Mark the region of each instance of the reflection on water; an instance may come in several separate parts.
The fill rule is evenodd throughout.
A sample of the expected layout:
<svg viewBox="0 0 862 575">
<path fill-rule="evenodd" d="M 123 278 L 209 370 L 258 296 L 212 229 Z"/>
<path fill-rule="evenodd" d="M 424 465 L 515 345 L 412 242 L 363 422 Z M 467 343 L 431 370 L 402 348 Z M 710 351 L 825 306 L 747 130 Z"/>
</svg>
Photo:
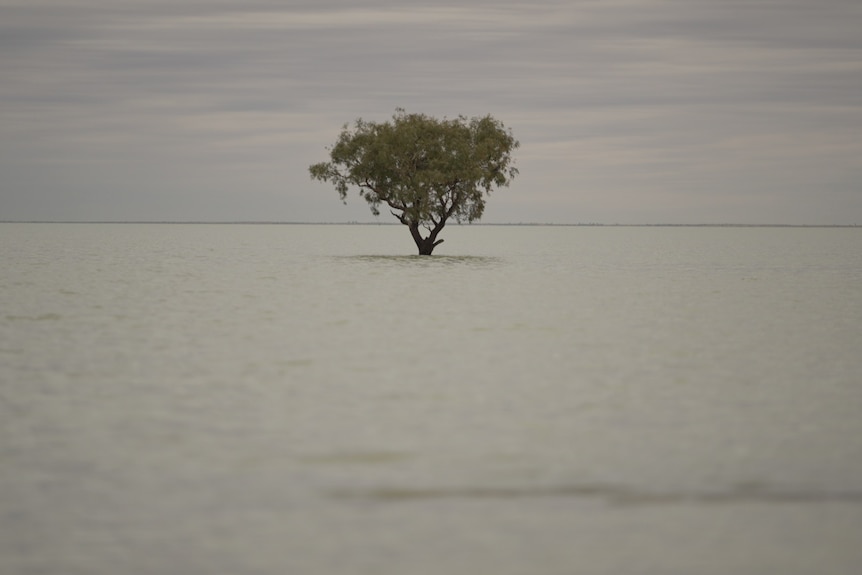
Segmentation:
<svg viewBox="0 0 862 575">
<path fill-rule="evenodd" d="M 505 259 L 498 257 L 462 255 L 434 255 L 430 256 L 410 255 L 355 255 L 353 256 L 335 256 L 333 260 L 344 263 L 357 263 L 364 266 L 369 265 L 376 267 L 382 266 L 387 267 L 413 267 L 434 269 L 440 267 L 486 268 L 500 265 Z"/>
</svg>

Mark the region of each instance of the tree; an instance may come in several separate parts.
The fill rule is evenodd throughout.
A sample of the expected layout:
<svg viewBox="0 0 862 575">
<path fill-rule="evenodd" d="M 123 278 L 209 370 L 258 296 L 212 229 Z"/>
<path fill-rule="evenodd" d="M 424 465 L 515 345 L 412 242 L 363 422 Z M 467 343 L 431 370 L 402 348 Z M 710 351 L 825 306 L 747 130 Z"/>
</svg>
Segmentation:
<svg viewBox="0 0 862 575">
<path fill-rule="evenodd" d="M 495 188 L 507 186 L 519 172 L 513 165 L 512 152 L 520 146 L 510 131 L 489 115 L 481 118 L 435 119 L 422 114 L 409 114 L 398 108 L 390 121 L 379 123 L 356 120 L 353 126 L 345 124 L 334 146 L 328 149 L 331 161 L 312 165 L 309 169 L 312 179 L 333 183 L 344 203 L 350 187 L 358 187 L 359 195 L 367 201 L 373 214 L 379 216 L 381 204 L 385 204 L 399 221 L 408 227 L 421 255 L 429 255 L 443 240 L 437 237 L 448 221 L 472 222 L 482 217 L 486 197 Z"/>
</svg>

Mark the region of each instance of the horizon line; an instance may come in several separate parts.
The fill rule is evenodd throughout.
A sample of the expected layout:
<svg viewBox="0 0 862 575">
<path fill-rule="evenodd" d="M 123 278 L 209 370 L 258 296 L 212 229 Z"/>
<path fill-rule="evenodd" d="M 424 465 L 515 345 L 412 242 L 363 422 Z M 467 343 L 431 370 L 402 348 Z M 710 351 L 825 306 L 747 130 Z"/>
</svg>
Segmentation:
<svg viewBox="0 0 862 575">
<path fill-rule="evenodd" d="M 399 226 L 404 224 L 395 222 L 334 221 L 330 222 L 300 221 L 236 220 L 0 220 L 0 224 L 158 224 L 181 225 L 340 225 Z M 608 223 L 592 222 L 588 223 L 518 222 L 485 222 L 465 223 L 451 222 L 447 226 L 485 226 L 562 227 L 777 227 L 800 228 L 849 228 L 860 227 L 859 223 L 849 224 L 740 223 Z"/>
</svg>

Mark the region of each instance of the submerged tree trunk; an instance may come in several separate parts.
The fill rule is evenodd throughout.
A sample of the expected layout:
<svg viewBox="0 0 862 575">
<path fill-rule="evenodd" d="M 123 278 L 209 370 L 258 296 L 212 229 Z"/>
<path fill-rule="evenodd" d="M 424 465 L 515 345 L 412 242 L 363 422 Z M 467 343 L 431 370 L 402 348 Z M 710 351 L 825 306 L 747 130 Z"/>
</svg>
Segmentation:
<svg viewBox="0 0 862 575">
<path fill-rule="evenodd" d="M 441 222 L 434 227 L 427 238 L 423 238 L 419 229 L 419 223 L 414 223 L 408 224 L 412 236 L 417 246 L 420 255 L 431 255 L 435 247 L 444 241 L 443 239 L 437 240 L 437 236 L 445 224 Z"/>
</svg>

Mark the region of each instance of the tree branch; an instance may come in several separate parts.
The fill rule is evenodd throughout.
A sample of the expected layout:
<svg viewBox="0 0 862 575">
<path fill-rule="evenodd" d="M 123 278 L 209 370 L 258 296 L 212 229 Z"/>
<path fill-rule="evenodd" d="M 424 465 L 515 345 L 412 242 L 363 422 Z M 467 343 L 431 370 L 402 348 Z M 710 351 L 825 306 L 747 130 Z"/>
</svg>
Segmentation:
<svg viewBox="0 0 862 575">
<path fill-rule="evenodd" d="M 365 179 L 364 183 L 360 184 L 361 187 L 366 187 L 379 196 L 380 196 L 380 193 L 378 189 L 372 184 L 368 178 L 365 178 Z"/>
<path fill-rule="evenodd" d="M 402 210 L 400 211 L 405 212 L 408 210 L 404 204 L 400 204 L 394 200 L 390 198 L 384 198 L 383 200 L 392 208 L 398 210 Z"/>
<path fill-rule="evenodd" d="M 398 219 L 401 223 L 405 225 L 409 225 L 409 223 L 406 218 L 404 214 L 399 214 L 391 210 L 390 209 L 390 213 Z"/>
</svg>

